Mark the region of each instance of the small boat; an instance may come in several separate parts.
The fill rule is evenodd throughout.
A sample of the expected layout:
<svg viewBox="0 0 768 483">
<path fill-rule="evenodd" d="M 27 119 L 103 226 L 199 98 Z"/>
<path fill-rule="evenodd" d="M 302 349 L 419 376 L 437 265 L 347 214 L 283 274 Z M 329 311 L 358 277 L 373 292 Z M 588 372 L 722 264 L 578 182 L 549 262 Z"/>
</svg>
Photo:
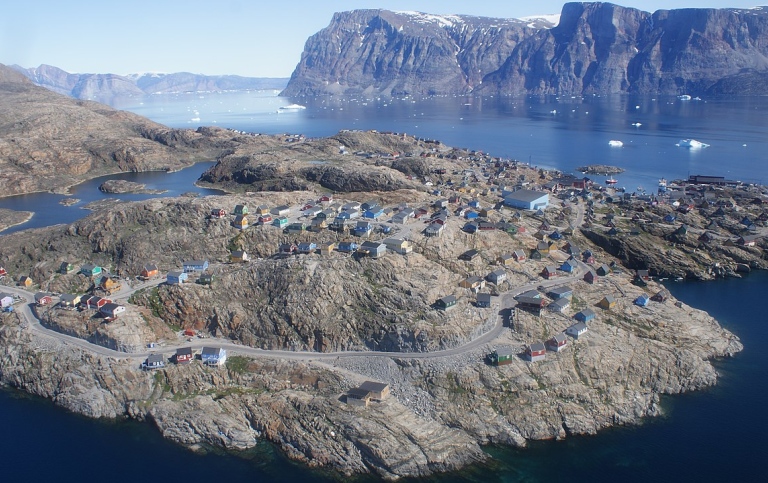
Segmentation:
<svg viewBox="0 0 768 483">
<path fill-rule="evenodd" d="M 606 180 L 605 181 L 606 185 L 615 185 L 617 182 L 617 180 L 612 177 Z"/>
<path fill-rule="evenodd" d="M 679 147 L 684 147 L 694 149 L 705 148 L 710 146 L 709 144 L 703 143 L 694 139 L 682 139 L 675 145 Z"/>
<path fill-rule="evenodd" d="M 293 111 L 303 110 L 307 108 L 306 107 L 302 105 L 296 104 L 290 104 L 290 105 L 278 107 L 278 112 Z"/>
<path fill-rule="evenodd" d="M 693 98 L 691 96 L 687 94 L 685 94 L 677 96 L 678 99 L 682 101 L 689 101 Z"/>
<path fill-rule="evenodd" d="M 623 142 L 619 140 L 610 140 L 608 144 L 612 147 L 621 147 L 623 146 Z"/>
<path fill-rule="evenodd" d="M 643 125 L 641 124 L 643 123 L 637 122 L 630 124 L 635 127 L 639 127 Z"/>
</svg>

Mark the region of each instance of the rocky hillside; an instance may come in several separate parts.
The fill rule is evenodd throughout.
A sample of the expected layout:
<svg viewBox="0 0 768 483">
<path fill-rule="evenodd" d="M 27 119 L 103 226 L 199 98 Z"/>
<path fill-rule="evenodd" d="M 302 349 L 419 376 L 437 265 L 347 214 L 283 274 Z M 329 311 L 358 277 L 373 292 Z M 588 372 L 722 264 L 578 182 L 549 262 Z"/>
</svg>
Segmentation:
<svg viewBox="0 0 768 483">
<path fill-rule="evenodd" d="M 486 94 L 577 94 L 638 93 L 682 94 L 726 93 L 738 86 L 745 88 L 739 94 L 763 94 L 766 85 L 763 73 L 768 72 L 768 11 L 761 7 L 749 10 L 731 9 L 696 9 L 662 10 L 652 13 L 602 2 L 587 3 L 575 2 L 564 5 L 558 25 L 552 28 L 530 28 L 522 21 L 458 16 L 439 16 L 372 10 L 361 10 L 335 14 L 329 26 L 307 40 L 303 56 L 282 95 L 345 94 L 409 94 L 413 95 L 481 93 Z M 747 79 L 743 79 L 743 72 L 755 72 Z"/>
<path fill-rule="evenodd" d="M 196 131 L 191 130 L 171 129 L 133 114 L 88 101 L 77 101 L 35 85 L 13 69 L 0 65 L 0 192 L 2 196 L 47 190 L 62 190 L 69 186 L 97 176 L 126 171 L 176 170 L 198 161 L 213 159 L 240 142 L 249 140 L 236 141 L 232 132 L 219 129 L 202 128 Z"/>
<path fill-rule="evenodd" d="M 43 64 L 35 68 L 26 68 L 16 65 L 10 66 L 22 73 L 37 85 L 74 98 L 112 104 L 116 99 L 154 94 L 162 94 L 184 92 L 212 92 L 238 90 L 281 89 L 286 85 L 287 79 L 279 78 L 251 78 L 232 75 L 211 76 L 184 72 L 165 74 L 160 73 L 134 74 L 126 76 L 114 74 L 83 74 L 69 73 L 57 67 Z"/>
</svg>

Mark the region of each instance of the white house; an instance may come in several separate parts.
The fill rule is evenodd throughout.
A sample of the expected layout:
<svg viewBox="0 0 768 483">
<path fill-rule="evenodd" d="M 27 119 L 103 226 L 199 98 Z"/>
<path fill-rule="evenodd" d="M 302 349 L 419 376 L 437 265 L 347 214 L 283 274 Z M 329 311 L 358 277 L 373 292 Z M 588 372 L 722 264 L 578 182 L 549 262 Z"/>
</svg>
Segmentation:
<svg viewBox="0 0 768 483">
<path fill-rule="evenodd" d="M 577 339 L 582 335 L 587 332 L 587 325 L 583 322 L 578 322 L 566 328 L 565 333 L 571 336 L 575 339 Z"/>
<path fill-rule="evenodd" d="M 0 308 L 5 308 L 11 306 L 13 303 L 13 299 L 12 295 L 5 293 L 0 293 Z"/>
<path fill-rule="evenodd" d="M 504 205 L 507 206 L 520 209 L 532 210 L 545 209 L 549 204 L 549 197 L 548 193 L 534 190 L 520 189 L 507 195 L 504 199 Z"/>
</svg>

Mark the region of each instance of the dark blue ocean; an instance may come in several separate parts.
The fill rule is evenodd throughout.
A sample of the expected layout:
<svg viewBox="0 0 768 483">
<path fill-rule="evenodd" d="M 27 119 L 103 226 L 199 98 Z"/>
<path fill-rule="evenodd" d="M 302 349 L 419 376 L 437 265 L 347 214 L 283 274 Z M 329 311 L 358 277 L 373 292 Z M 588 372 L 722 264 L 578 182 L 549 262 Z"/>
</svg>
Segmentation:
<svg viewBox="0 0 768 483">
<path fill-rule="evenodd" d="M 309 136 L 327 136 L 345 128 L 405 132 L 569 172 L 580 164 L 613 164 L 628 170 L 617 178 L 630 192 L 639 188 L 654 191 L 659 178 L 684 178 L 691 174 L 719 175 L 748 182 L 768 182 L 768 98 L 708 99 L 684 102 L 674 98 L 453 98 L 327 101 L 276 98 L 272 92 L 155 96 L 120 106 L 176 128 L 211 125 L 264 133 L 303 133 Z M 768 396 L 768 352 L 761 348 L 768 336 L 768 322 L 761 301 L 768 286 L 768 273 L 751 273 L 745 278 L 703 283 L 670 283 L 671 293 L 689 305 L 708 311 L 743 340 L 745 350 L 733 358 L 715 362 L 721 377 L 717 386 L 700 392 L 664 397 L 665 417 L 647 420 L 640 426 L 613 428 L 594 436 L 570 438 L 559 442 L 538 442 L 523 450 L 497 447 L 487 448 L 494 457 L 491 463 L 433 479 L 437 481 L 528 482 L 551 481 L 727 481 L 764 479 L 763 457 L 768 451 L 768 421 L 762 413 Z M 326 481 L 333 476 L 307 470 L 286 460 L 267 443 L 245 455 L 194 454 L 162 439 L 151 425 L 132 422 L 100 422 L 73 415 L 47 402 L 12 391 L 0 391 L 0 424 L 6 436 L 0 440 L 3 479 L 77 481 L 95 477 L 116 481 L 198 479 L 230 481 Z M 178 173 L 126 175 L 131 179 L 146 183 L 148 188 L 170 186 L 175 194 L 193 190 L 192 182 L 206 166 L 196 166 Z M 95 181 L 78 186 L 77 199 L 98 199 Z M 711 146 L 697 151 L 674 146 L 683 138 L 694 138 Z M 295 102 L 307 106 L 304 110 L 278 113 L 278 108 Z M 57 200 L 24 196 L 28 208 Z M 21 198 L 0 199 L 0 207 L 19 207 Z M 86 213 L 74 206 L 69 217 L 78 218 Z M 609 146 L 610 139 L 623 141 L 621 149 Z"/>
</svg>

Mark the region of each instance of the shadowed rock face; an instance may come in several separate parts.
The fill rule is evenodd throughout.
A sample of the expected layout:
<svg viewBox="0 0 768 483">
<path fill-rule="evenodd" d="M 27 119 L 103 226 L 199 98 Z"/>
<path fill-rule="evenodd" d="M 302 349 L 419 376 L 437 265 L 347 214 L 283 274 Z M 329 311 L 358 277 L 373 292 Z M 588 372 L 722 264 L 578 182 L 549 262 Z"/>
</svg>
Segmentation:
<svg viewBox="0 0 768 483">
<path fill-rule="evenodd" d="M 768 71 L 768 14 L 765 9 L 694 9 L 662 10 L 652 13 L 602 2 L 564 4 L 559 24 L 553 28 L 534 29 L 514 20 L 494 19 L 460 16 L 427 16 L 375 10 L 361 10 L 335 14 L 330 25 L 307 40 L 304 53 L 283 95 L 338 94 L 461 94 L 472 92 L 487 94 L 587 94 L 632 93 L 690 94 L 728 92 L 741 88 L 740 94 L 764 93 L 766 82 L 764 72 Z"/>
<path fill-rule="evenodd" d="M 213 159 L 236 144 L 233 133 L 220 129 L 202 128 L 196 131 L 171 129 L 133 114 L 88 101 L 77 101 L 34 85 L 22 75 L 0 64 L 0 194 L 9 195 L 40 191 L 59 191 L 87 179 L 111 173 L 131 171 L 176 170 L 198 161 Z"/>
</svg>

